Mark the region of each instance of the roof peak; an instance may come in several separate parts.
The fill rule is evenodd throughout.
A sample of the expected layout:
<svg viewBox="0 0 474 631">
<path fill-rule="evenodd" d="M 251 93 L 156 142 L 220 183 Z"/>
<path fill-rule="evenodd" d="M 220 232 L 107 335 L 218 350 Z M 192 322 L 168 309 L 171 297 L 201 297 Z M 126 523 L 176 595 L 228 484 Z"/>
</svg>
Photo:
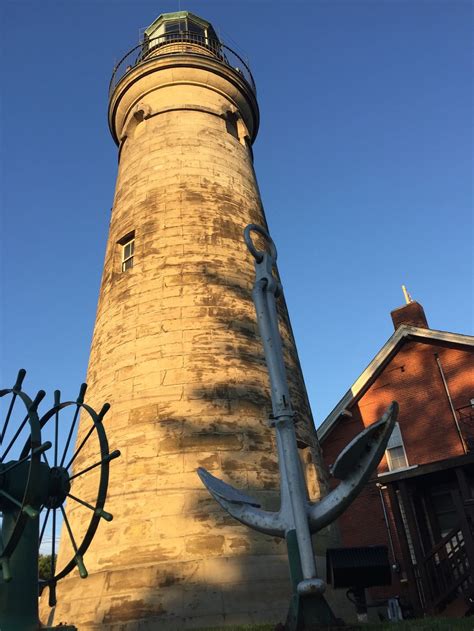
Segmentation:
<svg viewBox="0 0 474 631">
<path fill-rule="evenodd" d="M 350 388 L 317 429 L 319 440 L 323 440 L 337 423 L 341 416 L 342 412 L 352 404 L 354 400 L 358 400 L 368 385 L 391 359 L 405 341 L 412 340 L 429 343 L 438 341 L 442 343 L 474 348 L 474 336 L 402 324 L 391 336 Z"/>
</svg>

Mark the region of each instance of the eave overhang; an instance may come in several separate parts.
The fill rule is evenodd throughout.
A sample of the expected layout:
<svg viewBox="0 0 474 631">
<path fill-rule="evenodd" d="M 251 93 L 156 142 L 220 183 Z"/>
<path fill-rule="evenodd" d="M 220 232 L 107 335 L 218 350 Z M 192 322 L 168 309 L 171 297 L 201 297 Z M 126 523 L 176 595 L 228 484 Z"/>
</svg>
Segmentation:
<svg viewBox="0 0 474 631">
<path fill-rule="evenodd" d="M 318 437 L 321 442 L 328 436 L 348 409 L 361 397 L 405 342 L 414 340 L 427 343 L 432 342 L 438 342 L 468 348 L 474 348 L 474 336 L 472 336 L 405 325 L 401 325 L 389 339 L 361 374 L 323 422 L 317 429 Z"/>
<path fill-rule="evenodd" d="M 465 454 L 447 459 L 435 461 L 421 465 L 419 465 L 401 470 L 397 470 L 380 474 L 372 481 L 377 481 L 384 484 L 428 475 L 451 469 L 470 465 L 474 465 L 474 452 Z"/>
</svg>

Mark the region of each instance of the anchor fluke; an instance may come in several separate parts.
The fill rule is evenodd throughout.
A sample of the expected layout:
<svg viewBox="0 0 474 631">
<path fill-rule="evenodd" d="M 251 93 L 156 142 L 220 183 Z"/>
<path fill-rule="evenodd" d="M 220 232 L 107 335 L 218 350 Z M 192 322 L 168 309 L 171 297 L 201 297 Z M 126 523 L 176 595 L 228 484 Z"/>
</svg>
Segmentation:
<svg viewBox="0 0 474 631">
<path fill-rule="evenodd" d="M 203 483 L 213 496 L 217 496 L 231 503 L 244 504 L 258 508 L 262 505 L 257 501 L 244 493 L 209 473 L 206 469 L 199 467 L 197 470 L 198 475 Z"/>
<path fill-rule="evenodd" d="M 338 486 L 320 501 L 309 506 L 308 513 L 310 528 L 313 533 L 318 531 L 334 521 L 350 504 L 359 493 L 364 485 L 379 463 L 394 427 L 398 412 L 398 405 L 395 401 L 391 403 L 380 420 L 374 423 L 359 434 L 344 448 L 331 469 L 332 476 L 342 480 Z"/>
<path fill-rule="evenodd" d="M 361 432 L 341 451 L 331 469 L 331 474 L 334 478 L 342 480 L 354 473 L 354 468 L 363 463 L 364 469 L 370 468 L 370 473 L 374 467 L 377 466 L 384 451 L 394 426 L 398 412 L 398 403 L 392 402 L 385 412 L 381 419 L 372 424 Z"/>
<path fill-rule="evenodd" d="M 283 537 L 288 526 L 281 517 L 280 512 L 272 512 L 261 509 L 259 503 L 254 499 L 237 489 L 217 478 L 204 469 L 200 467 L 197 472 L 201 480 L 214 498 L 229 514 L 239 521 L 247 526 L 260 532 L 274 536 Z"/>
</svg>

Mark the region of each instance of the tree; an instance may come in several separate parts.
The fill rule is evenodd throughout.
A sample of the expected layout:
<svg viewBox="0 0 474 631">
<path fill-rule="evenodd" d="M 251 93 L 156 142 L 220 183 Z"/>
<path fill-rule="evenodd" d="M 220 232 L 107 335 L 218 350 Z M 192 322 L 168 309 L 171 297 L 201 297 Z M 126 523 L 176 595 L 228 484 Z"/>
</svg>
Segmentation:
<svg viewBox="0 0 474 631">
<path fill-rule="evenodd" d="M 38 563 L 39 570 L 39 579 L 44 580 L 48 580 L 51 576 L 51 555 L 47 555 L 39 554 L 39 565 Z M 55 563 L 56 561 L 57 555 L 55 555 Z"/>
</svg>

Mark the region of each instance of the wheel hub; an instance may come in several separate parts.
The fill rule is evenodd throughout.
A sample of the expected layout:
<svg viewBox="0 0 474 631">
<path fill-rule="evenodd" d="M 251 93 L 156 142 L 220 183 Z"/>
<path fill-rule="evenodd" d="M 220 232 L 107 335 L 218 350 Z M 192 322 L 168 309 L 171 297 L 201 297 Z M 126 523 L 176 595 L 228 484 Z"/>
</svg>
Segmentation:
<svg viewBox="0 0 474 631">
<path fill-rule="evenodd" d="M 44 505 L 48 508 L 55 509 L 60 507 L 65 500 L 70 490 L 71 486 L 69 479 L 69 475 L 66 468 L 62 467 L 52 467 L 49 474 L 48 489 L 48 496 Z"/>
</svg>

